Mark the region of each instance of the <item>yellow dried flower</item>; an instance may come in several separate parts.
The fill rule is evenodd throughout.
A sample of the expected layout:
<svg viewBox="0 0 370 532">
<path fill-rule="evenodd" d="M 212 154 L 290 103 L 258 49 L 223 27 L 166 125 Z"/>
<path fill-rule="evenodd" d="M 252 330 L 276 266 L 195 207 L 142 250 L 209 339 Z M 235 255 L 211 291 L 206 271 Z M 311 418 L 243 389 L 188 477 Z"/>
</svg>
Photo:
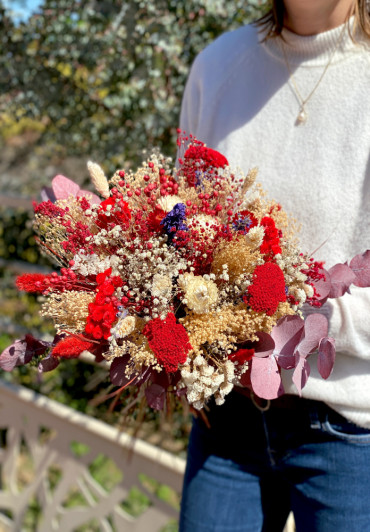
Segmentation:
<svg viewBox="0 0 370 532">
<path fill-rule="evenodd" d="M 237 278 L 243 274 L 252 274 L 261 257 L 259 251 L 253 251 L 244 236 L 237 236 L 233 241 L 221 243 L 215 253 L 212 265 L 212 272 L 216 274 L 221 274 L 223 270 L 223 266 L 227 264 L 229 277 L 231 282 L 234 282 Z"/>
<path fill-rule="evenodd" d="M 88 314 L 88 304 L 94 301 L 96 294 L 91 292 L 75 291 L 67 291 L 63 293 L 51 293 L 46 302 L 42 304 L 41 315 L 49 317 L 53 319 L 57 332 L 66 329 L 71 332 L 80 332 L 84 331 Z"/>
</svg>

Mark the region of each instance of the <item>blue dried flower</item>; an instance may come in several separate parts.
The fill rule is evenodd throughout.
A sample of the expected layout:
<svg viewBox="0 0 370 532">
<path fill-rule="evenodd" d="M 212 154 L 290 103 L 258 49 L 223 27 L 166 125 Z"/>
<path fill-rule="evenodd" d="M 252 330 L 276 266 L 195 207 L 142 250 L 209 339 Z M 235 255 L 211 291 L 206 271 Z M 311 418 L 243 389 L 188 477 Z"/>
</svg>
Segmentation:
<svg viewBox="0 0 370 532">
<path fill-rule="evenodd" d="M 252 225 L 252 221 L 250 217 L 248 215 L 244 215 L 240 213 L 238 213 L 232 224 L 233 229 L 237 231 L 241 231 L 242 233 L 247 234 L 251 225 Z"/>
<path fill-rule="evenodd" d="M 186 213 L 185 215 L 186 208 L 185 204 L 181 203 L 177 203 L 169 213 L 162 219 L 161 224 L 164 228 L 164 232 L 168 235 L 168 242 L 171 243 L 177 231 L 188 231 L 188 227 L 186 226 L 184 222 L 186 218 Z"/>
</svg>

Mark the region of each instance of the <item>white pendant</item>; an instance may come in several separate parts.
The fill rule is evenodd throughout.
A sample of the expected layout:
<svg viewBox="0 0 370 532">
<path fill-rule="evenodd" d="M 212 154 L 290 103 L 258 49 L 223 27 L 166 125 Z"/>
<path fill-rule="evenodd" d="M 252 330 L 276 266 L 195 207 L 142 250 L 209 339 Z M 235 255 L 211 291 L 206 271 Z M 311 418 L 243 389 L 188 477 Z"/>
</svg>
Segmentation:
<svg viewBox="0 0 370 532">
<path fill-rule="evenodd" d="M 308 117 L 308 116 L 304 108 L 305 107 L 301 107 L 300 111 L 297 117 L 297 122 L 298 122 L 302 124 L 306 122 Z"/>
</svg>

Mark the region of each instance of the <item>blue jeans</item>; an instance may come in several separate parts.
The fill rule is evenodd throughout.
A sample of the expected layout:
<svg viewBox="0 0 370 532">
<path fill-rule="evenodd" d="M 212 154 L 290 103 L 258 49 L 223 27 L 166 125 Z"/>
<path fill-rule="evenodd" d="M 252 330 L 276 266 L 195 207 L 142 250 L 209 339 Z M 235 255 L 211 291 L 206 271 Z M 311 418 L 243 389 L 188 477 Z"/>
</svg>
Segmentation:
<svg viewBox="0 0 370 532">
<path fill-rule="evenodd" d="M 350 423 L 323 403 L 287 396 L 287 404 L 272 405 L 269 410 L 262 412 L 246 397 L 232 391 L 223 406 L 211 405 L 208 417 L 211 428 L 207 428 L 203 421 L 195 419 L 191 433 L 184 484 L 179 532 L 282 532 L 289 511 L 293 511 L 298 532 L 370 532 L 370 431 Z"/>
</svg>

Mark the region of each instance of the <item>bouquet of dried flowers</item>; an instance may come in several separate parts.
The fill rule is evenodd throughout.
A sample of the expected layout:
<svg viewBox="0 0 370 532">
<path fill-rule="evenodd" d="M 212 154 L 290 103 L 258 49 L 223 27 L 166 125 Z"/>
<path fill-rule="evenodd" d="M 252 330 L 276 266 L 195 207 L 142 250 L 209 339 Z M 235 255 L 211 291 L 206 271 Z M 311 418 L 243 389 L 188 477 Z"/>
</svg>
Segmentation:
<svg viewBox="0 0 370 532">
<path fill-rule="evenodd" d="M 161 410 L 169 397 L 180 397 L 199 410 L 212 398 L 220 405 L 235 385 L 246 386 L 261 398 L 272 399 L 284 393 L 281 378 L 282 371 L 293 369 L 292 378 L 300 392 L 309 375 L 308 356 L 318 349 L 318 368 L 323 378 L 329 377 L 335 358 L 335 341 L 328 336 L 327 318 L 317 312 L 303 321 L 300 309 L 304 303 L 319 307 L 329 297 L 340 297 L 352 283 L 361 286 L 369 286 L 370 251 L 326 272 L 321 264 L 299 250 L 295 226 L 277 202 L 267 199 L 256 179 L 257 170 L 253 169 L 245 176 L 231 168 L 224 156 L 193 138 L 184 137 L 178 141 L 183 154 L 174 170 L 170 160 L 156 152 L 135 172 L 118 170 L 108 182 L 100 166 L 89 161 L 88 169 L 96 190 L 102 198 L 83 190 L 64 176 L 55 177 L 50 188 L 43 191 L 43 201 L 35 206 L 34 226 L 42 249 L 61 267 L 60 273 L 20 275 L 17 280 L 18 289 L 43 294 L 42 315 L 55 321 L 56 335 L 51 343 L 28 335 L 5 350 L 0 357 L 0 366 L 7 371 L 36 359 L 40 372 L 52 370 L 64 359 L 77 357 L 86 350 L 99 360 L 109 360 L 111 382 L 118 387 L 117 396 L 128 387 L 155 409 Z"/>
</svg>

